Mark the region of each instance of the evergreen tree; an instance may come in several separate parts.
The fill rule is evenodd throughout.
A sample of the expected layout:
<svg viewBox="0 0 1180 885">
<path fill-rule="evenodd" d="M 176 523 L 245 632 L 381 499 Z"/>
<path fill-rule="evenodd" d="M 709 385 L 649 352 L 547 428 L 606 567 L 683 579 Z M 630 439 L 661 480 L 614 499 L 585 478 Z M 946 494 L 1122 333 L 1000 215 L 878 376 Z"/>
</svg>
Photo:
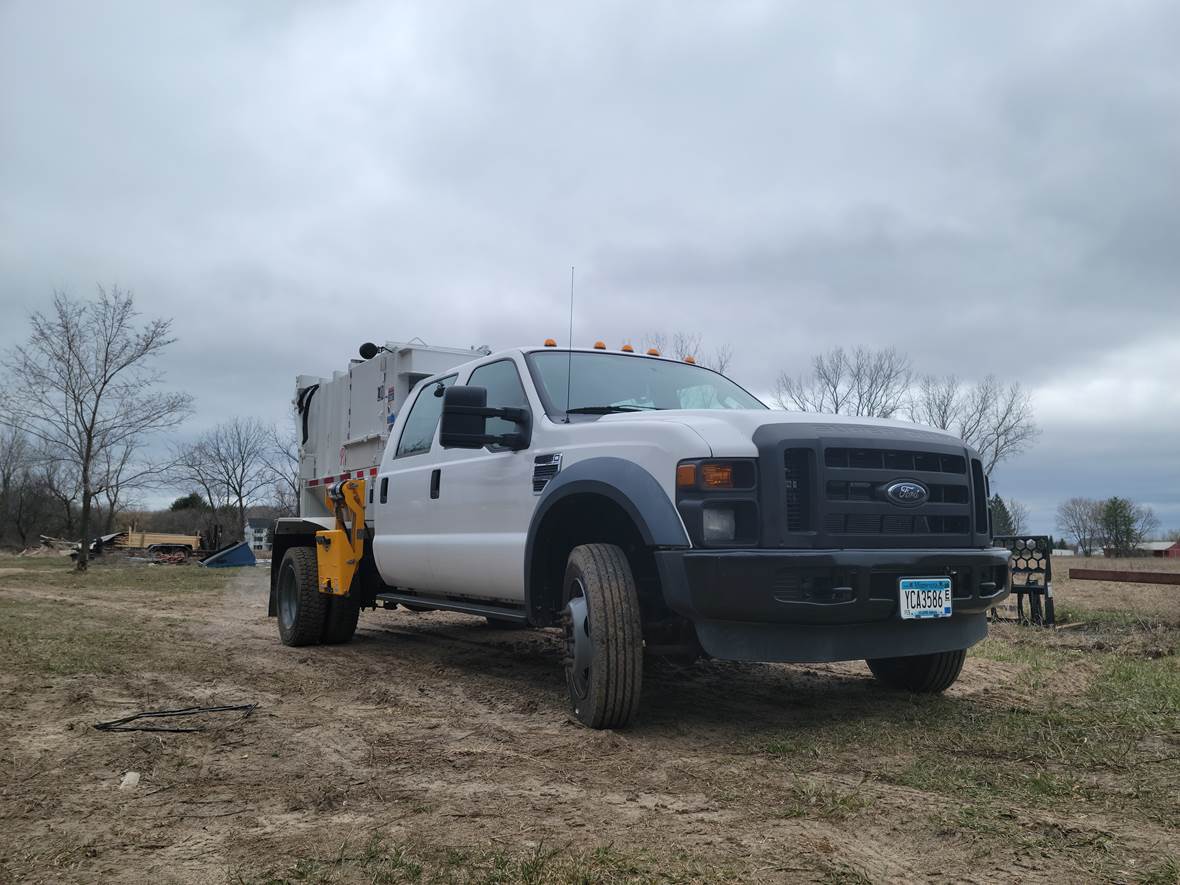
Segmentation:
<svg viewBox="0 0 1180 885">
<path fill-rule="evenodd" d="M 994 535 L 1005 536 L 1013 534 L 1012 518 L 1007 506 L 1001 497 L 997 494 L 991 498 L 989 505 Z"/>
</svg>

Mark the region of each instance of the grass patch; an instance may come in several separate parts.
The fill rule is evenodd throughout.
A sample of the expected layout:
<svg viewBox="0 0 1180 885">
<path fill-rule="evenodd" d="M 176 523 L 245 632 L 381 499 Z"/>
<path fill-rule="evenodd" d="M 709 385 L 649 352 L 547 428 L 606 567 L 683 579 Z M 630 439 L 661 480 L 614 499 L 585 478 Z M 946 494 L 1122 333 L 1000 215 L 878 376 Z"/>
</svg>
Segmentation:
<svg viewBox="0 0 1180 885">
<path fill-rule="evenodd" d="M 1159 822 L 1180 815 L 1180 800 L 1163 787 L 1180 776 L 1176 734 L 1180 732 L 1180 657 L 1151 658 L 1102 652 L 1083 658 L 1094 675 L 1083 692 L 1074 696 L 1034 691 L 1032 698 L 1003 706 L 988 699 L 916 696 L 885 692 L 870 696 L 857 713 L 828 714 L 820 707 L 801 720 L 796 728 L 762 745 L 765 753 L 790 759 L 795 771 L 854 768 L 858 759 L 877 758 L 875 775 L 880 781 L 996 809 L 1043 809 L 1066 813 L 1111 806 L 1137 818 Z M 1027 685 L 1047 684 L 1061 669 L 1077 665 L 1081 652 L 1050 647 L 1051 633 L 1036 633 L 1027 641 L 1013 642 L 997 637 L 980 644 L 980 653 L 990 659 L 1026 665 L 1040 677 Z M 802 814 L 822 814 L 823 797 L 793 797 Z"/>
<path fill-rule="evenodd" d="M 404 883 L 450 883 L 457 885 L 556 885 L 592 883 L 685 883 L 733 881 L 735 875 L 685 859 L 658 861 L 648 855 L 623 853 L 607 845 L 588 851 L 554 849 L 543 846 L 513 852 L 496 849 L 448 848 L 422 848 L 390 843 L 376 836 L 361 846 L 344 844 L 332 854 L 301 856 L 285 867 L 260 871 L 232 870 L 227 878 L 232 885 L 286 885 L 290 883 L 372 883 L 376 885 L 400 885 Z"/>
<path fill-rule="evenodd" d="M 1136 879 L 1137 885 L 1180 885 L 1180 859 L 1170 857 L 1151 869 L 1143 872 Z"/>
<path fill-rule="evenodd" d="M 0 568 L 22 569 L 22 572 L 0 575 L 0 586 L 16 586 L 34 579 L 38 585 L 77 591 L 120 589 L 162 591 L 173 593 L 200 592 L 221 589 L 238 569 L 205 569 L 193 563 L 177 566 L 133 562 L 117 554 L 93 561 L 85 573 L 75 572 L 73 561 L 66 557 L 0 557 Z"/>
<path fill-rule="evenodd" d="M 1074 604 L 1056 606 L 1056 616 L 1059 624 L 1077 623 L 1086 625 L 1090 630 L 1114 632 L 1161 632 L 1180 626 L 1176 619 L 1157 612 L 1122 609 L 1111 610 L 1079 606 Z"/>
<path fill-rule="evenodd" d="M 817 818 L 832 821 L 844 820 L 863 810 L 872 803 L 865 795 L 857 792 L 828 789 L 809 782 L 791 786 L 784 797 L 784 803 L 779 812 L 779 816 L 787 818 Z"/>
<path fill-rule="evenodd" d="M 68 603 L 36 599 L 9 600 L 3 603 L 4 617 L 0 619 L 0 653 L 9 669 L 61 675 L 88 673 L 104 674 L 124 672 L 128 657 L 147 639 L 141 626 L 120 624 L 116 617 L 88 608 L 84 611 Z"/>
</svg>

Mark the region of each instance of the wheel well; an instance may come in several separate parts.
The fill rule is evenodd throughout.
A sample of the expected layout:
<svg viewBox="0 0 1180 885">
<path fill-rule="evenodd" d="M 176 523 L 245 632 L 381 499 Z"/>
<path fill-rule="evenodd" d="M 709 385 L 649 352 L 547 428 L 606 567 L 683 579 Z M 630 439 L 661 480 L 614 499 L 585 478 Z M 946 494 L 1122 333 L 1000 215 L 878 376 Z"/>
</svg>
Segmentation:
<svg viewBox="0 0 1180 885">
<path fill-rule="evenodd" d="M 628 557 L 639 593 L 641 610 L 645 620 L 666 613 L 654 558 L 633 520 L 621 506 L 603 495 L 591 493 L 571 494 L 555 503 L 545 515 L 533 539 L 531 560 L 528 565 L 530 620 L 535 625 L 553 625 L 563 606 L 562 587 L 567 561 L 572 550 L 577 546 L 590 543 L 607 543 L 620 546 Z"/>
</svg>

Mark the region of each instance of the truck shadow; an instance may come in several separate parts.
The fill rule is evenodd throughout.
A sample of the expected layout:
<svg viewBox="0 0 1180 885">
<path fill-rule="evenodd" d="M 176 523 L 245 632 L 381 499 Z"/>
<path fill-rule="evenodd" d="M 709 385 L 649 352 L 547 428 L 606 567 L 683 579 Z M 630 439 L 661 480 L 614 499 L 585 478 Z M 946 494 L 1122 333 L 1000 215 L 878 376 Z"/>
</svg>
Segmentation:
<svg viewBox="0 0 1180 885">
<path fill-rule="evenodd" d="M 756 738 L 760 732 L 805 731 L 824 721 L 886 718 L 913 709 L 915 704 L 941 703 L 976 706 L 974 698 L 921 698 L 888 690 L 875 681 L 863 664 L 821 665 L 766 664 L 703 660 L 682 664 L 648 656 L 645 660 L 643 695 L 638 721 L 628 734 L 657 736 L 674 734 L 683 730 L 715 729 L 733 732 L 736 726 L 743 734 Z M 375 630 L 364 630 L 357 636 L 362 644 L 378 646 L 393 659 L 389 666 L 427 670 L 459 687 L 465 695 L 483 698 L 487 704 L 548 717 L 566 715 L 562 640 L 556 631 L 494 629 L 478 618 L 448 614 L 447 619 L 399 617 Z M 366 656 L 378 650 L 369 646 Z"/>
</svg>

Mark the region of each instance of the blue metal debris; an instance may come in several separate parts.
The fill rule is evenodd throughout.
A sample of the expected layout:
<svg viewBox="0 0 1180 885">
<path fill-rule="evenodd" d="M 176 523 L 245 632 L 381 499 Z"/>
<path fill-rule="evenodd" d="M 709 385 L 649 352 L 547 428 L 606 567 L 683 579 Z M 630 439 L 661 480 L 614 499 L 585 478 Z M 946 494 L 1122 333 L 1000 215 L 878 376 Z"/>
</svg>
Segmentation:
<svg viewBox="0 0 1180 885">
<path fill-rule="evenodd" d="M 256 565 L 256 559 L 253 552 L 245 541 L 238 543 L 222 549 L 214 553 L 202 561 L 200 565 L 207 567 L 219 568 L 228 567 L 243 567 Z"/>
</svg>

